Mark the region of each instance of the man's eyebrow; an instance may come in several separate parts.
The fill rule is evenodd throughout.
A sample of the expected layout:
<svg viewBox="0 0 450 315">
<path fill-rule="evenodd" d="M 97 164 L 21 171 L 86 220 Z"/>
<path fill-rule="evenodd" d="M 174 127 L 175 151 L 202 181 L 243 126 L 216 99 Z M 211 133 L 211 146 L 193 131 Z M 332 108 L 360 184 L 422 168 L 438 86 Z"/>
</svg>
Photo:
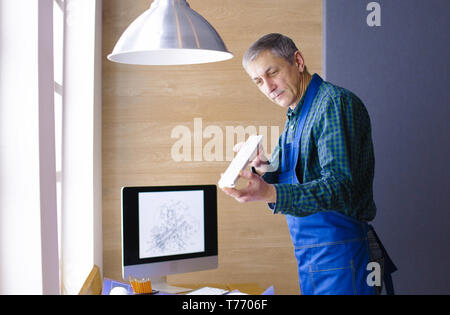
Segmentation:
<svg viewBox="0 0 450 315">
<path fill-rule="evenodd" d="M 264 74 L 266 74 L 271 71 L 273 67 L 271 66 L 270 66 L 265 70 Z M 253 77 L 252 80 L 254 80 L 254 81 L 260 78 L 258 77 Z"/>
<path fill-rule="evenodd" d="M 271 71 L 273 67 L 271 66 L 269 66 L 264 73 L 267 73 Z"/>
</svg>

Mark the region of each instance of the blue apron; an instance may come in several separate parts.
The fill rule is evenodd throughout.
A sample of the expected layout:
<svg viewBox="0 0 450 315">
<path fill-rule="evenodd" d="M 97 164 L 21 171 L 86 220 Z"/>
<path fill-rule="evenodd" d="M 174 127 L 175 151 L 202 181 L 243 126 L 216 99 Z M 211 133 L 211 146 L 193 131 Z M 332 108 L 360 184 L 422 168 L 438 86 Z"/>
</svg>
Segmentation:
<svg viewBox="0 0 450 315">
<path fill-rule="evenodd" d="M 302 294 L 376 294 L 376 288 L 367 284 L 367 277 L 370 271 L 366 270 L 370 256 L 367 232 L 373 228 L 366 223 L 352 218 L 336 211 L 323 211 L 304 217 L 299 217 L 288 215 L 286 217 L 294 248 L 295 255 L 298 263 L 298 269 L 300 289 Z M 286 144 L 286 131 L 282 137 L 282 151 L 281 172 L 278 179 L 278 183 L 299 184 L 296 172 L 296 166 L 300 152 L 300 139 L 307 115 L 322 80 L 318 75 L 314 74 L 306 92 L 293 143 Z M 390 282 L 385 278 L 387 293 L 393 293 L 392 281 Z M 385 267 L 390 279 L 391 263 L 389 257 Z M 380 246 L 385 254 L 384 247 Z"/>
</svg>

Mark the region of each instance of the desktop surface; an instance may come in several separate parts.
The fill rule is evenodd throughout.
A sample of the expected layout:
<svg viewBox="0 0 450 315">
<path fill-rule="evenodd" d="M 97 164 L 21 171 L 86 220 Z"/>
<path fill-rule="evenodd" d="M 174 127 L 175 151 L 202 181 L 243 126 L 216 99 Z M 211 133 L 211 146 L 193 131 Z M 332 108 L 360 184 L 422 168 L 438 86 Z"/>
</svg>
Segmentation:
<svg viewBox="0 0 450 315">
<path fill-rule="evenodd" d="M 173 283 L 172 286 L 182 287 L 186 288 L 186 291 L 178 293 L 177 295 L 182 295 L 191 291 L 206 287 L 215 288 L 224 290 L 232 292 L 236 290 L 242 293 L 253 295 L 260 295 L 265 291 L 262 287 L 255 283 Z M 109 295 L 111 291 L 114 287 L 122 287 L 126 289 L 129 294 L 134 294 L 130 285 L 127 283 L 106 278 L 104 280 L 102 294 L 105 295 Z M 151 295 L 163 295 L 172 294 L 162 291 L 158 291 L 157 293 Z"/>
</svg>

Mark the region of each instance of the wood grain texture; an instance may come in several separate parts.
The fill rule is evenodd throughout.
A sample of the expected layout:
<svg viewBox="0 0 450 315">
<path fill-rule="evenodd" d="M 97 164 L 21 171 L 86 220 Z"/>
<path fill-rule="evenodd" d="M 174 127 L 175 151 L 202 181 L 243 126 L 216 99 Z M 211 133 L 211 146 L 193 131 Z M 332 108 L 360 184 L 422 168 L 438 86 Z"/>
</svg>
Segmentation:
<svg viewBox="0 0 450 315">
<path fill-rule="evenodd" d="M 83 285 L 78 294 L 81 295 L 99 295 L 102 293 L 102 289 L 103 281 L 101 277 L 100 270 L 98 266 L 94 265 L 91 271 L 83 284 Z"/>
<path fill-rule="evenodd" d="M 267 126 L 270 139 L 270 126 L 278 126 L 281 133 L 285 120 L 285 111 L 272 103 L 259 92 L 241 66 L 242 57 L 247 48 L 258 38 L 266 33 L 277 32 L 290 36 L 294 40 L 304 56 L 310 72 L 321 74 L 322 12 L 322 2 L 317 0 L 188 0 L 190 6 L 208 20 L 221 35 L 228 48 L 235 56 L 232 60 L 211 64 L 176 66 L 146 66 L 124 65 L 110 62 L 106 58 L 125 29 L 134 19 L 150 6 L 151 0 L 126 1 L 120 0 L 103 0 L 103 75 L 102 144 L 104 277 L 121 280 L 120 191 L 122 186 L 159 185 L 217 184 L 218 179 L 229 163 L 226 159 L 227 141 L 236 143 L 237 139 L 226 134 L 227 127 Z M 169 276 L 170 283 L 258 283 L 263 289 L 273 284 L 278 294 L 299 294 L 296 264 L 285 218 L 280 215 L 272 215 L 264 203 L 239 204 L 218 190 L 219 230 L 219 269 L 209 271 Z M 194 118 L 201 119 L 203 133 L 209 125 L 223 132 L 222 160 L 206 161 L 202 155 L 202 161 L 194 161 L 194 150 L 203 150 L 210 139 L 204 137 L 201 144 L 194 144 Z M 171 150 L 178 138 L 171 138 L 171 134 L 176 127 L 183 126 L 191 131 L 191 161 L 174 161 Z M 269 153 L 275 144 L 268 140 L 266 148 Z"/>
</svg>

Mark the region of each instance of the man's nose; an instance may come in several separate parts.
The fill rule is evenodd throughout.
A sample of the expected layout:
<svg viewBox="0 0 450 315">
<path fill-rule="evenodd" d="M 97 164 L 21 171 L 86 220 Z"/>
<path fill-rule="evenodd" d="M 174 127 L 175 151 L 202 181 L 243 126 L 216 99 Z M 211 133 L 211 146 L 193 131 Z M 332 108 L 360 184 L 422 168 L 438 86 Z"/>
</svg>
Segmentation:
<svg viewBox="0 0 450 315">
<path fill-rule="evenodd" d="M 265 92 L 268 96 L 269 95 L 276 89 L 276 85 L 275 83 L 272 79 L 268 78 L 270 79 L 266 79 L 264 85 Z"/>
</svg>

